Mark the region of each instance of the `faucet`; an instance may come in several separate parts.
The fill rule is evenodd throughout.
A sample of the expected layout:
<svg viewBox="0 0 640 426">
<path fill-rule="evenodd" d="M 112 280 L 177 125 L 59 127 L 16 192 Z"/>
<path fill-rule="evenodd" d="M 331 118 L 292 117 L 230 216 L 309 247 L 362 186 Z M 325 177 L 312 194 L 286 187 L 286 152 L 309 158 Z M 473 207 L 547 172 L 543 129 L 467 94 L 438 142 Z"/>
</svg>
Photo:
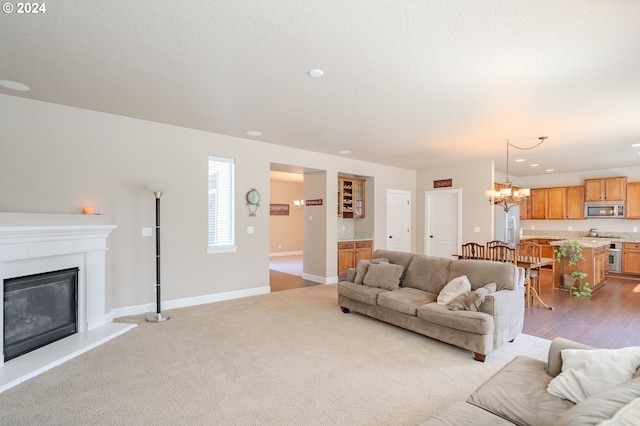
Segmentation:
<svg viewBox="0 0 640 426">
<path fill-rule="evenodd" d="M 598 237 L 598 233 L 596 232 L 596 228 L 593 228 L 589 230 L 589 236 L 592 237 Z"/>
</svg>

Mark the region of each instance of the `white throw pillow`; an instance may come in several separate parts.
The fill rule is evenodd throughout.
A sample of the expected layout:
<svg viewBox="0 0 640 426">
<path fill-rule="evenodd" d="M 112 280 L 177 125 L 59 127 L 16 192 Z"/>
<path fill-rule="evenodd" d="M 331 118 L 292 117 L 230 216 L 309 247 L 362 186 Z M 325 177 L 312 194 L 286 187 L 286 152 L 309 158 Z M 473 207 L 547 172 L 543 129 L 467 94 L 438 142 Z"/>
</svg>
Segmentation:
<svg viewBox="0 0 640 426">
<path fill-rule="evenodd" d="M 640 425 L 640 398 L 636 398 L 636 399 L 629 403 L 619 410 L 613 417 L 598 424 L 600 426 Z"/>
<path fill-rule="evenodd" d="M 561 350 L 562 364 L 562 372 L 549 382 L 547 388 L 548 392 L 554 395 L 571 401 L 577 404 L 586 398 L 630 380 L 640 365 L 640 347 L 629 347 L 620 349 L 596 349 L 592 350 L 572 349 Z"/>
<path fill-rule="evenodd" d="M 448 283 L 445 286 L 440 292 L 437 298 L 437 304 L 444 305 L 449 305 L 451 302 L 453 300 L 460 295 L 465 293 L 471 291 L 471 285 L 466 275 L 464 275 L 453 279 Z"/>
</svg>

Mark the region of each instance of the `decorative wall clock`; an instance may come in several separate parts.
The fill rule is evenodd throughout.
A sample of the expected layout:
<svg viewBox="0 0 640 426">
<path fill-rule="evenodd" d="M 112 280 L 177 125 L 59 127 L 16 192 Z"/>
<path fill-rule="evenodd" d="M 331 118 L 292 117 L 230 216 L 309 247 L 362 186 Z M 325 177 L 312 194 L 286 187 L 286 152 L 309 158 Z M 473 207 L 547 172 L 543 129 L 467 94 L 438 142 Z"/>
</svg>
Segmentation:
<svg viewBox="0 0 640 426">
<path fill-rule="evenodd" d="M 246 197 L 246 204 L 250 210 L 249 216 L 256 216 L 257 209 L 260 205 L 260 201 L 261 197 L 259 192 L 254 188 L 253 188 L 247 192 Z"/>
</svg>

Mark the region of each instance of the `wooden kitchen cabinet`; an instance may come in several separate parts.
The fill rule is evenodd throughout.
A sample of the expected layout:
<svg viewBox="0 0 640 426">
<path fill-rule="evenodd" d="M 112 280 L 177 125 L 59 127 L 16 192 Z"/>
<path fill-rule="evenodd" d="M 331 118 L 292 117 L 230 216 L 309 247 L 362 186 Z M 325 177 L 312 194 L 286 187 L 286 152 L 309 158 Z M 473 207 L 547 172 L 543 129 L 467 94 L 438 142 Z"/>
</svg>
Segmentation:
<svg viewBox="0 0 640 426">
<path fill-rule="evenodd" d="M 556 187 L 554 188 L 547 188 L 546 213 L 546 219 L 552 220 L 555 219 L 565 219 L 566 211 L 566 187 Z"/>
<path fill-rule="evenodd" d="M 626 185 L 626 219 L 640 219 L 640 182 L 628 182 Z"/>
<path fill-rule="evenodd" d="M 366 240 L 364 241 L 356 241 L 355 256 L 355 264 L 357 265 L 358 261 L 364 259 L 370 259 L 372 256 L 372 240 Z"/>
<path fill-rule="evenodd" d="M 601 246 L 593 249 L 594 254 L 593 263 L 593 280 L 596 284 L 590 286 L 594 289 L 603 283 L 605 279 L 608 272 L 609 265 L 608 258 L 608 251 L 609 251 L 607 246 Z"/>
<path fill-rule="evenodd" d="M 345 177 L 338 177 L 338 215 L 344 218 L 352 218 L 357 219 L 365 217 L 365 201 L 366 181 L 361 179 Z"/>
<path fill-rule="evenodd" d="M 520 220 L 527 220 L 531 218 L 531 206 L 530 197 L 526 197 L 524 201 L 520 206 Z"/>
<path fill-rule="evenodd" d="M 566 214 L 565 218 L 575 220 L 584 220 L 584 186 L 571 186 L 566 188 Z"/>
<path fill-rule="evenodd" d="M 582 283 L 589 282 L 590 288 L 594 291 L 599 290 L 602 286 L 606 284 L 606 275 L 608 271 L 608 245 L 603 245 L 599 247 L 587 247 L 583 248 L 582 253 L 584 260 L 580 260 L 577 265 L 569 265 L 567 258 L 562 259 L 560 263 L 554 261 L 553 270 L 553 286 L 556 288 L 560 287 L 562 280 L 562 274 L 571 274 L 574 270 L 579 270 L 588 274 Z"/>
<path fill-rule="evenodd" d="M 338 275 L 342 275 L 346 273 L 349 268 L 355 267 L 355 241 L 351 241 L 347 242 L 338 242 Z"/>
<path fill-rule="evenodd" d="M 620 176 L 621 177 L 616 177 L 592 179 L 585 179 L 585 201 L 624 201 L 626 196 L 626 177 Z"/>
<path fill-rule="evenodd" d="M 557 219 L 584 219 L 584 186 L 569 186 L 567 187 L 560 187 L 546 188 L 547 199 L 546 200 L 546 219 L 552 220 Z"/>
<path fill-rule="evenodd" d="M 546 219 L 546 208 L 547 192 L 547 188 L 532 188 L 530 191 L 530 219 Z"/>
<path fill-rule="evenodd" d="M 338 275 L 342 275 L 346 274 L 348 269 L 356 267 L 359 260 L 366 259 L 370 259 L 372 256 L 372 240 L 358 240 L 356 241 L 344 241 L 338 242 Z"/>
<path fill-rule="evenodd" d="M 556 241 L 559 239 L 535 239 L 536 243 L 541 245 L 542 247 L 542 257 L 547 258 L 554 258 L 554 248 L 555 247 L 550 244 L 552 241 Z"/>
<path fill-rule="evenodd" d="M 623 243 L 622 256 L 622 272 L 632 274 L 640 274 L 640 243 Z"/>
</svg>

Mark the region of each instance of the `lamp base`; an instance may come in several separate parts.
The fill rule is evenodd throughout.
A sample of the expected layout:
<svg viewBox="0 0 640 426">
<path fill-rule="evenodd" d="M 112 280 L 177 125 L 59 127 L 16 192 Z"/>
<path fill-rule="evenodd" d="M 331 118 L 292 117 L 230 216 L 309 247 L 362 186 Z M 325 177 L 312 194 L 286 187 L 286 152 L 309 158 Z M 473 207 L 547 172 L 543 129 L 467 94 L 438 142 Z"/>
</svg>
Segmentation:
<svg viewBox="0 0 640 426">
<path fill-rule="evenodd" d="M 164 322 L 170 319 L 171 318 L 169 315 L 165 315 L 161 313 L 156 313 L 146 317 L 146 321 L 149 322 L 153 323 Z"/>
</svg>

